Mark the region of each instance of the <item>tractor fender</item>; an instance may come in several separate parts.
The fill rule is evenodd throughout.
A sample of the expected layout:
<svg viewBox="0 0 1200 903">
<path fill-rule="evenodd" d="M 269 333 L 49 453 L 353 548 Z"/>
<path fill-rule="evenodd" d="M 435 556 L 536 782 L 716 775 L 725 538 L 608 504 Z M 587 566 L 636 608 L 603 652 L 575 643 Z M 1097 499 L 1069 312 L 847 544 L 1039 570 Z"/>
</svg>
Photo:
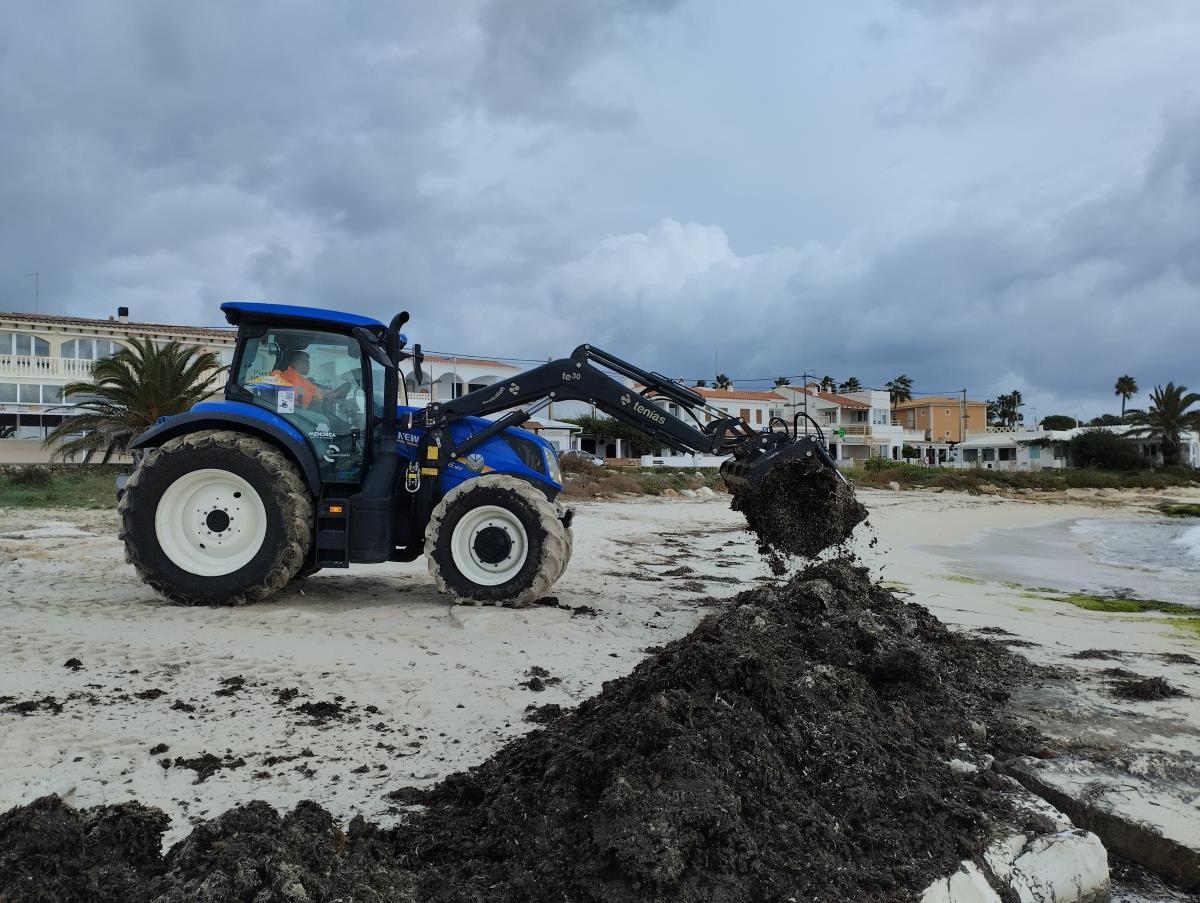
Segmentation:
<svg viewBox="0 0 1200 903">
<path fill-rule="evenodd" d="M 299 466 L 313 496 L 320 497 L 322 486 L 319 469 L 314 453 L 300 432 L 292 424 L 268 411 L 240 402 L 202 402 L 187 412 L 166 418 L 141 434 L 130 445 L 131 450 L 159 447 L 170 439 L 202 430 L 219 429 L 236 429 L 267 440 L 278 447 Z"/>
</svg>

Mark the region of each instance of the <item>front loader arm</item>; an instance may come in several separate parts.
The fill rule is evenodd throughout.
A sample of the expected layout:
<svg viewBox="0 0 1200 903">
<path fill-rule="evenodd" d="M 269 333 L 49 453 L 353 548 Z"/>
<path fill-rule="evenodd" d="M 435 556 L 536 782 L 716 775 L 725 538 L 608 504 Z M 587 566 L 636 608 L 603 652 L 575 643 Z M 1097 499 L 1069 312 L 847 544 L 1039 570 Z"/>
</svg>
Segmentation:
<svg viewBox="0 0 1200 903">
<path fill-rule="evenodd" d="M 591 346 L 581 345 L 567 358 L 552 361 L 507 380 L 427 408 L 427 424 L 436 426 L 464 416 L 481 416 L 513 408 L 530 402 L 572 400 L 590 403 L 615 419 L 639 430 L 671 448 L 709 454 L 727 452 L 738 442 L 755 433 L 741 418 L 720 416 L 701 426 L 697 417 L 695 426 L 653 403 L 652 396 L 666 397 L 689 411 L 707 406 L 703 397 L 656 373 L 647 372 Z M 471 448 L 499 430 L 527 420 L 528 411 L 516 411 L 470 438 Z M 646 386 L 640 393 L 626 386 L 593 364 L 594 360 Z M 460 446 L 453 451 L 454 456 L 464 455 L 471 449 Z"/>
</svg>

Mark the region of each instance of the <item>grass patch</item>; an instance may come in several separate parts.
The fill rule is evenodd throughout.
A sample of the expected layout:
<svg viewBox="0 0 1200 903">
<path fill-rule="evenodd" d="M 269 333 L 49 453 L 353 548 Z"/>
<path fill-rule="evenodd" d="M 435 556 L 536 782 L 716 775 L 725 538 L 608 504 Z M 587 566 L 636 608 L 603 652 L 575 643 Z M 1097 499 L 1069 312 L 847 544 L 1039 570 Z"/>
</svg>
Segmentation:
<svg viewBox="0 0 1200 903">
<path fill-rule="evenodd" d="M 1159 506 L 1159 510 L 1168 517 L 1193 518 L 1200 518 L 1200 504 L 1168 504 Z"/>
<path fill-rule="evenodd" d="M 1176 629 L 1185 633 L 1191 637 L 1200 640 L 1200 615 L 1195 617 L 1179 618 L 1172 618 L 1168 619 L 1169 624 Z"/>
<path fill-rule="evenodd" d="M 0 507 L 25 508 L 77 508 L 100 509 L 116 508 L 115 477 L 122 472 L 129 472 L 131 465 L 48 465 L 0 469 Z"/>
<path fill-rule="evenodd" d="M 962 575 L 952 575 L 944 578 L 945 579 L 952 582 L 973 585 L 981 585 L 986 581 Z"/>
<path fill-rule="evenodd" d="M 1058 601 L 1063 601 L 1086 610 L 1110 613 L 1133 613 L 1160 612 L 1172 614 L 1193 614 L 1197 612 L 1196 608 L 1176 603 L 1118 597 L 1109 597 L 1078 593 L 1061 596 Z"/>
</svg>

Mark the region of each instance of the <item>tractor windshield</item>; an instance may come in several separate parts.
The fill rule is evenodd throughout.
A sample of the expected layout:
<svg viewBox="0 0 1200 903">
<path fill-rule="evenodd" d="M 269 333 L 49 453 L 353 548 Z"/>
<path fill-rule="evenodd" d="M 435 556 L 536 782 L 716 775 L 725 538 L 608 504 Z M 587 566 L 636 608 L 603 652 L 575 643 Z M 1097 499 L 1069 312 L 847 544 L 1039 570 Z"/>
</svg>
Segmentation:
<svg viewBox="0 0 1200 903">
<path fill-rule="evenodd" d="M 269 328 L 261 337 L 247 336 L 235 383 L 249 393 L 254 404 L 271 411 L 294 425 L 314 449 L 325 483 L 360 481 L 367 430 L 367 415 L 361 350 L 356 340 L 348 336 L 305 329 Z"/>
</svg>

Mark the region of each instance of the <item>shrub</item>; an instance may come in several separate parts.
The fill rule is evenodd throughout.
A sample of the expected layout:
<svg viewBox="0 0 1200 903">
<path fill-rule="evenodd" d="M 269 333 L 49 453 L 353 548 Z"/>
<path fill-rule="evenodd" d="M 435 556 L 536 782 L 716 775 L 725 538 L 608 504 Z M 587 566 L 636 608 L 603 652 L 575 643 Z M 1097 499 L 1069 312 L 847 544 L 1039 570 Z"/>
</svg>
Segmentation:
<svg viewBox="0 0 1200 903">
<path fill-rule="evenodd" d="M 52 479 L 50 471 L 46 468 L 34 467 L 25 467 L 7 471 L 7 477 L 11 485 L 29 488 L 43 488 L 48 486 Z"/>
<path fill-rule="evenodd" d="M 602 470 L 602 466 L 577 456 L 559 457 L 559 462 L 561 470 L 565 473 L 594 474 Z"/>
<path fill-rule="evenodd" d="M 1135 443 L 1102 429 L 1090 429 L 1072 438 L 1068 444 L 1068 453 L 1072 463 L 1077 468 L 1098 467 L 1103 469 L 1128 471 L 1146 468 L 1147 462 L 1139 453 Z"/>
</svg>

